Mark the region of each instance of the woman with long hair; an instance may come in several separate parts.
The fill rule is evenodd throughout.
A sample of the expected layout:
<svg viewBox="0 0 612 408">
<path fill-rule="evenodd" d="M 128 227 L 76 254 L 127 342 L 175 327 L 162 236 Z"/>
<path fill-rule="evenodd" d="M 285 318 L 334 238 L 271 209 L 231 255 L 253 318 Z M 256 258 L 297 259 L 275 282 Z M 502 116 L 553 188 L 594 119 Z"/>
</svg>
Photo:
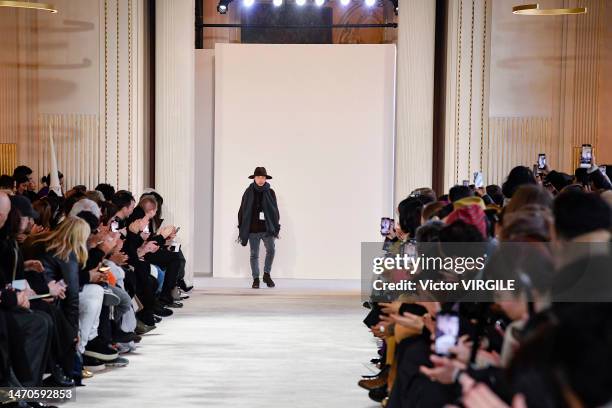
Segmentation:
<svg viewBox="0 0 612 408">
<path fill-rule="evenodd" d="M 90 234 L 90 227 L 82 218 L 68 216 L 60 223 L 55 230 L 39 234 L 31 240 L 32 251 L 38 260 L 42 261 L 45 271 L 45 278 L 49 281 L 62 281 L 66 284 L 65 298 L 59 301 L 59 307 L 66 323 L 62 332 L 69 342 L 62 341 L 64 348 L 60 353 L 62 357 L 60 363 L 65 373 L 69 375 L 73 372 L 79 323 L 79 272 L 86 262 L 88 257 L 87 240 Z"/>
</svg>

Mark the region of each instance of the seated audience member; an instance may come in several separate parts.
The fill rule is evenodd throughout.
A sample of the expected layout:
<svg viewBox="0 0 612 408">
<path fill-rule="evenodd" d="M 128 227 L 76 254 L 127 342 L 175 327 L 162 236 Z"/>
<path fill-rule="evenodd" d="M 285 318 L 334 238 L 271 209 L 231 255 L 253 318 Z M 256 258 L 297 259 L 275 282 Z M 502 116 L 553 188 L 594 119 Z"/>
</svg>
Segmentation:
<svg viewBox="0 0 612 408">
<path fill-rule="evenodd" d="M 37 199 L 37 194 L 35 190 L 36 186 L 33 177 L 33 173 L 32 169 L 27 166 L 22 165 L 15 168 L 13 174 L 13 178 L 17 179 L 19 177 L 21 178 L 26 177 L 28 181 L 27 186 L 21 194 L 23 194 L 32 202 Z"/>
<path fill-rule="evenodd" d="M 69 324 L 70 336 L 73 340 L 71 348 L 73 354 L 72 358 L 65 362 L 66 372 L 73 372 L 77 338 L 79 326 L 79 272 L 81 268 L 87 261 L 87 240 L 90 233 L 90 229 L 87 223 L 81 219 L 74 217 L 67 217 L 55 230 L 35 236 L 30 242 L 31 252 L 44 266 L 44 275 L 47 282 L 54 281 L 62 281 L 66 284 L 65 297 L 59 303 L 61 311 Z"/>
<path fill-rule="evenodd" d="M 173 238 L 176 230 L 173 226 L 167 226 L 157 229 L 151 224 L 157 212 L 157 201 L 152 195 L 144 195 L 130 217 L 130 224 L 139 223 L 138 234 L 128 234 L 137 245 L 154 244 L 155 251 L 149 251 L 142 257 L 146 262 L 160 267 L 164 269 L 163 285 L 159 298 L 160 303 L 164 306 L 177 307 L 182 307 L 181 302 L 176 302 L 172 294 L 173 290 L 177 285 L 179 277 L 184 275 L 185 261 L 182 255 L 168 250 L 167 246 Z"/>
<path fill-rule="evenodd" d="M 49 189 L 51 181 L 51 176 L 49 173 L 46 177 L 45 175 L 41 180 L 41 184 L 44 186 L 39 190 L 38 194 L 38 198 L 43 197 L 48 196 L 50 191 Z M 60 172 L 58 170 L 58 176 L 61 190 L 65 192 L 64 183 L 64 175 Z"/>
<path fill-rule="evenodd" d="M 96 186 L 95 190 L 98 191 L 102 193 L 105 201 L 112 201 L 112 200 L 115 195 L 115 188 L 109 184 L 103 183 L 101 183 Z"/>
<path fill-rule="evenodd" d="M 0 383 L 4 386 L 20 387 L 25 386 L 41 386 L 44 372 L 46 372 L 53 333 L 53 322 L 45 313 L 31 309 L 29 298 L 34 292 L 25 279 L 24 270 L 36 266 L 31 263 L 25 264 L 17 243 L 16 237 L 21 221 L 21 213 L 13 207 L 11 201 L 6 193 L 0 192 L 0 317 L 0 329 L 6 330 L 10 335 L 2 358 L 3 362 Z M 6 356 L 12 356 L 6 360 Z"/>
</svg>

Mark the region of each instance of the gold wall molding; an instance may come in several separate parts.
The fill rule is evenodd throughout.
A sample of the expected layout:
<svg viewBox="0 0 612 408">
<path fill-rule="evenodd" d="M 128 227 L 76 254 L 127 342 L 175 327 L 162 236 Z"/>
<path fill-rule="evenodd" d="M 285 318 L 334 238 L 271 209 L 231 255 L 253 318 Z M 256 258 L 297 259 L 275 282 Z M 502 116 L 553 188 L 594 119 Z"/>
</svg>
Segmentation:
<svg viewBox="0 0 612 408">
<path fill-rule="evenodd" d="M 0 175 L 5 174 L 12 175 L 14 170 L 17 165 L 17 143 L 0 143 Z"/>
</svg>

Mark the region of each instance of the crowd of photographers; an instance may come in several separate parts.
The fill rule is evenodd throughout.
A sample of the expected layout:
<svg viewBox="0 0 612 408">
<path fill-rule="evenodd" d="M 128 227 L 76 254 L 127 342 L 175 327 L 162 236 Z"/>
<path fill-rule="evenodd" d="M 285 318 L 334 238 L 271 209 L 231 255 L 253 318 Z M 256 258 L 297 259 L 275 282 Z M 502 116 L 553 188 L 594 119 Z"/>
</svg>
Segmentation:
<svg viewBox="0 0 612 408">
<path fill-rule="evenodd" d="M 612 185 L 604 168 L 593 165 L 577 169 L 573 176 L 544 167 L 538 171 L 522 166 L 512 169 L 502 186 L 456 185 L 447 194 L 439 196 L 429 188 L 417 189 L 398 205 L 395 227 L 385 238 L 385 250 L 388 255 L 422 252 L 431 243 L 473 243 L 488 246 L 489 256 L 480 276 L 485 279 L 511 277 L 520 284 L 510 293 L 494 293 L 490 302 L 448 300 L 442 293 L 403 294 L 385 300 L 374 297 L 363 305 L 371 310 L 364 321 L 376 339 L 378 353 L 372 361 L 379 371 L 363 377 L 358 384 L 369 392 L 370 398 L 389 408 L 457 406 L 471 408 L 531 407 L 604 407 L 612 402 L 612 303 L 588 301 L 606 299 L 612 291 L 607 278 L 612 271 L 612 255 L 609 250 L 612 220 Z M 585 298 L 557 301 L 556 289 L 562 284 L 578 291 Z M 445 280 L 454 271 L 438 270 L 428 276 L 435 280 Z M 424 272 L 418 270 L 407 279 L 418 279 Z M 390 270 L 386 279 L 393 280 L 394 271 Z M 579 244 L 588 250 L 578 251 Z"/>
<path fill-rule="evenodd" d="M 117 191 L 109 184 L 100 184 L 93 191 L 81 185 L 64 192 L 62 174 L 58 173 L 59 185 L 53 187 L 50 175 L 42 179 L 42 188 L 37 190 L 30 167 L 18 166 L 12 175 L 0 175 L 0 387 L 72 387 L 108 367 L 124 367 L 130 362 L 123 356 L 136 349 L 136 344 L 164 318 L 173 314 L 173 308 L 180 308 L 190 288 L 185 282 L 185 259 L 176 240 L 178 227 L 162 224 L 163 198 L 153 190 L 146 190 L 137 200 L 130 191 Z M 0 395 L 3 406 L 33 407 L 44 403 L 7 401 L 7 395 Z"/>
</svg>

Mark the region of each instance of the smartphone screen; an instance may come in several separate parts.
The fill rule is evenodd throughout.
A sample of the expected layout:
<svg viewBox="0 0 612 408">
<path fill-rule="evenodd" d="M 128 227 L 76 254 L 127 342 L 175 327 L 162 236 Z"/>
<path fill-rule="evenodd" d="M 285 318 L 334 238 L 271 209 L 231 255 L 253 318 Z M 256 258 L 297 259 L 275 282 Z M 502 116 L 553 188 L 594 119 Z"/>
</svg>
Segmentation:
<svg viewBox="0 0 612 408">
<path fill-rule="evenodd" d="M 478 172 L 474 172 L 474 184 L 475 188 L 480 188 L 484 187 L 483 176 L 481 171 L 476 171 Z"/>
<path fill-rule="evenodd" d="M 592 162 L 592 146 L 587 144 L 583 145 L 582 146 L 581 156 L 580 159 L 580 167 L 583 168 L 588 168 L 591 166 Z"/>
<path fill-rule="evenodd" d="M 435 341 L 435 353 L 442 356 L 446 356 L 449 355 L 449 349 L 457 343 L 459 332 L 459 316 L 455 314 L 445 313 L 439 313 L 436 318 Z"/>
<path fill-rule="evenodd" d="M 603 175 L 607 175 L 607 166 L 603 165 L 601 166 L 599 166 L 599 168 Z"/>
<path fill-rule="evenodd" d="M 466 186 L 469 187 L 469 180 L 463 180 L 462 184 L 464 185 L 462 186 Z"/>
<path fill-rule="evenodd" d="M 538 170 L 544 170 L 544 169 L 546 166 L 546 156 L 544 153 L 540 153 L 538 156 Z"/>
<path fill-rule="evenodd" d="M 111 221 L 111 231 L 114 232 L 118 232 L 119 230 L 119 223 L 117 221 L 113 221 L 112 223 Z"/>
<path fill-rule="evenodd" d="M 386 217 L 382 217 L 384 218 L 381 218 L 381 235 L 385 236 L 389 234 L 390 234 L 394 227 L 394 220 L 390 218 Z"/>
<path fill-rule="evenodd" d="M 149 233 L 149 226 L 147 225 L 143 230 L 142 232 L 145 233 Z"/>
</svg>

